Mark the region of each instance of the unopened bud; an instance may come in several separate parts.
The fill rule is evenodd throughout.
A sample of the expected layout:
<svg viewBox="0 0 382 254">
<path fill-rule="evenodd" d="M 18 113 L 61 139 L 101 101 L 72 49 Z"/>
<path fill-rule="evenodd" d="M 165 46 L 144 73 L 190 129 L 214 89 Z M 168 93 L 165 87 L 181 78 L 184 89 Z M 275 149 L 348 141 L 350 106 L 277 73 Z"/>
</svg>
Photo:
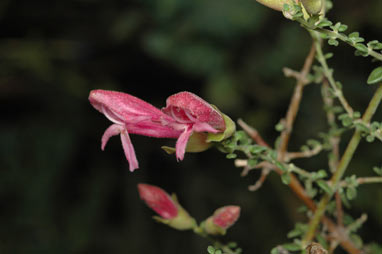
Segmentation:
<svg viewBox="0 0 382 254">
<path fill-rule="evenodd" d="M 238 206 L 226 206 L 216 210 L 213 215 L 205 220 L 202 224 L 203 229 L 209 234 L 215 235 L 219 234 L 223 235 L 225 234 L 227 229 L 233 225 L 239 217 L 240 215 L 240 207 Z"/>
<path fill-rule="evenodd" d="M 292 5 L 294 3 L 293 0 L 258 0 L 256 1 L 266 6 L 279 11 L 282 11 L 283 9 L 284 4 Z M 297 0 L 296 3 L 300 2 Z"/>
<path fill-rule="evenodd" d="M 162 189 L 156 186 L 145 184 L 138 184 L 138 189 L 141 199 L 152 209 L 160 216 L 154 216 L 154 219 L 159 222 L 166 224 L 169 226 L 179 230 L 184 230 L 191 229 L 196 227 L 196 222 L 178 202 L 176 197 L 174 194 L 171 196 L 166 192 Z"/>
<path fill-rule="evenodd" d="M 307 12 L 310 14 L 318 14 L 321 10 L 323 6 L 323 0 L 301 0 L 302 4 Z"/>
</svg>

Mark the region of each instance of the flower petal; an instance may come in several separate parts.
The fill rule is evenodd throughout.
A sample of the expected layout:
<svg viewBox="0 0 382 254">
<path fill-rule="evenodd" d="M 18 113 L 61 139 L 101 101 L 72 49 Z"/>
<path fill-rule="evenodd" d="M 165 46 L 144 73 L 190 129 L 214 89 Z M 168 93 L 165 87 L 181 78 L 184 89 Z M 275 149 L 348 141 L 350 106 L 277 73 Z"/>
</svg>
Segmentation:
<svg viewBox="0 0 382 254">
<path fill-rule="evenodd" d="M 129 133 L 147 136 L 161 138 L 178 138 L 182 131 L 178 130 L 175 129 L 169 126 L 165 126 L 160 123 L 149 121 L 141 121 L 140 123 L 134 124 L 127 123 L 126 128 Z"/>
<path fill-rule="evenodd" d="M 200 122 L 196 122 L 193 126 L 193 130 L 197 132 L 202 132 L 217 133 L 221 131 L 215 129 L 210 125 L 208 123 Z"/>
<path fill-rule="evenodd" d="M 121 133 L 121 139 L 124 152 L 127 160 L 128 160 L 129 164 L 129 170 L 132 172 L 139 167 L 134 148 L 132 144 L 127 130 L 125 129 L 123 129 Z"/>
<path fill-rule="evenodd" d="M 179 137 L 176 143 L 176 156 L 178 161 L 184 159 L 185 150 L 187 145 L 188 140 L 191 135 L 193 131 L 192 126 L 188 126 L 184 131 Z"/>
<path fill-rule="evenodd" d="M 173 122 L 174 120 L 170 117 L 165 114 L 160 110 L 152 105 L 134 96 L 125 93 L 112 91 L 102 90 L 93 90 L 90 92 L 89 99 L 90 103 L 99 111 L 104 114 L 105 109 L 108 114 L 113 116 L 113 121 L 116 115 L 119 121 L 128 122 L 140 121 L 140 116 L 148 116 L 151 120 L 159 122 L 161 119 L 165 119 L 166 121 Z"/>
<path fill-rule="evenodd" d="M 161 110 L 169 115 L 172 115 L 179 112 L 179 110 L 176 110 L 172 107 L 183 109 L 185 113 L 191 121 L 191 118 L 189 114 L 200 122 L 205 122 L 211 125 L 215 129 L 222 131 L 225 129 L 225 123 L 223 118 L 221 114 L 213 107 L 207 102 L 198 96 L 192 93 L 188 92 L 180 92 L 167 98 L 166 103 L 166 107 Z M 177 117 L 181 117 L 181 115 L 177 115 Z"/>
<path fill-rule="evenodd" d="M 110 137 L 115 136 L 120 134 L 123 129 L 123 127 L 121 125 L 117 124 L 112 124 L 111 126 L 107 128 L 102 137 L 101 142 L 101 148 L 102 152 L 104 150 L 107 143 L 110 138 Z"/>
</svg>

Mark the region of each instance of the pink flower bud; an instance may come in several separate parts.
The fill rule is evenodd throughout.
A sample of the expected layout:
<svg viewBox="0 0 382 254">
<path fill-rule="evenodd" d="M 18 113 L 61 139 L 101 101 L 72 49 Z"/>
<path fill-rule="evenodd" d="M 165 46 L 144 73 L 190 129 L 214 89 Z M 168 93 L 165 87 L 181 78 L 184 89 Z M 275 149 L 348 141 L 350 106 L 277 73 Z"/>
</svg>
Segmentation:
<svg viewBox="0 0 382 254">
<path fill-rule="evenodd" d="M 152 209 L 160 215 L 160 217 L 154 215 L 154 219 L 159 222 L 167 225 L 178 230 L 187 230 L 192 229 L 197 227 L 195 219 L 191 217 L 188 213 L 178 202 L 174 193 L 172 197 L 166 192 L 160 188 L 152 185 L 144 184 L 138 184 L 138 189 L 141 199 Z"/>
<path fill-rule="evenodd" d="M 240 216 L 240 207 L 238 206 L 226 206 L 216 210 L 213 216 L 213 220 L 214 224 L 215 224 L 225 229 L 226 229 L 232 226 Z"/>
<path fill-rule="evenodd" d="M 207 219 L 203 224 L 204 230 L 208 233 L 214 235 L 220 234 L 224 235 L 225 234 L 227 229 L 233 225 L 236 222 L 240 215 L 240 207 L 238 206 L 224 206 L 224 207 L 217 209 L 211 217 L 207 218 Z"/>
<path fill-rule="evenodd" d="M 171 199 L 170 195 L 160 188 L 152 185 L 144 184 L 138 184 L 138 189 L 140 197 L 146 204 L 163 218 L 166 219 L 171 219 L 175 218 L 178 214 L 178 210 L 177 206 L 173 200 Z"/>
</svg>

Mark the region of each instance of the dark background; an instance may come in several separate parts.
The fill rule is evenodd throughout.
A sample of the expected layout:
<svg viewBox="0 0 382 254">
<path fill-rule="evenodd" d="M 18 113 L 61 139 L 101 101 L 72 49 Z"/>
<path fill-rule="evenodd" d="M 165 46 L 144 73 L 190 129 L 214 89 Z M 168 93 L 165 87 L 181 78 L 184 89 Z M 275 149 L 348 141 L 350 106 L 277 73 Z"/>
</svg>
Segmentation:
<svg viewBox="0 0 382 254">
<path fill-rule="evenodd" d="M 87 99 L 90 89 L 109 89 L 130 93 L 160 107 L 164 106 L 166 97 L 183 89 L 198 94 L 235 119 L 240 117 L 258 129 L 271 145 L 277 136 L 274 126 L 285 113 L 295 81 L 284 77 L 281 70 L 284 65 L 299 70 L 310 47 L 310 37 L 298 24 L 284 19 L 280 13 L 266 8 L 253 0 L 165 0 L 123 1 L 79 0 L 53 1 L 1 0 L 0 5 L 0 100 L 1 104 L 0 137 L 0 253 L 206 253 L 207 241 L 189 232 L 179 232 L 150 220 L 153 213 L 139 199 L 136 186 L 141 182 L 158 185 L 170 192 L 176 192 L 183 206 L 200 222 L 220 206 L 232 204 L 242 206 L 242 216 L 224 239 L 237 241 L 246 253 L 268 253 L 271 248 L 286 241 L 286 233 L 293 228 L 296 221 L 306 221 L 305 215 L 295 212 L 301 204 L 274 173 L 259 191 L 253 193 L 246 190 L 258 178 L 258 171 L 243 179 L 231 161 L 214 149 L 198 154 L 187 154 L 181 163 L 160 149 L 160 145 L 172 145 L 176 141 L 132 136 L 140 166 L 140 170 L 130 173 L 118 138 L 112 138 L 104 153 L 100 149 L 100 138 L 110 122 L 91 107 Z M 335 53 L 329 64 L 336 69 L 335 78 L 343 83 L 345 95 L 355 109 L 363 112 L 375 89 L 366 85 L 367 76 L 376 65 L 369 58 L 355 57 L 351 48 L 341 43 L 339 47 L 325 46 L 325 50 Z M 328 18 L 348 24 L 350 31 L 359 31 L 367 40 L 382 39 L 381 0 L 363 1 L 337 1 Z M 290 147 L 296 151 L 309 138 L 317 138 L 317 132 L 327 129 L 318 84 L 306 87 Z M 350 214 L 358 218 L 364 211 L 370 216 L 360 233 L 366 243 L 381 241 L 382 228 L 382 191 L 380 185 L 361 186 Z M 381 147 L 377 140 L 372 144 L 362 143 L 346 174 L 372 175 L 372 166 L 381 165 Z M 295 162 L 302 167 L 314 170 L 328 167 L 324 155 Z M 380 108 L 374 119 L 382 121 L 382 113 Z M 344 135 L 344 142 L 350 138 L 350 132 Z"/>
</svg>

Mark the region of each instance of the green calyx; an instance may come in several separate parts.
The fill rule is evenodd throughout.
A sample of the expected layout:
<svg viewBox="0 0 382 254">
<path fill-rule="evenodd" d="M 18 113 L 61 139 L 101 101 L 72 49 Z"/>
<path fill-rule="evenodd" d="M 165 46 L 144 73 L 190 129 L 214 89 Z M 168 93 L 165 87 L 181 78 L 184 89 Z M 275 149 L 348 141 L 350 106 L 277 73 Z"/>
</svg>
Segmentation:
<svg viewBox="0 0 382 254">
<path fill-rule="evenodd" d="M 305 9 L 309 14 L 314 15 L 320 13 L 321 10 L 323 6 L 323 0 L 301 0 L 301 2 Z"/>
<path fill-rule="evenodd" d="M 278 11 L 282 11 L 283 9 L 284 4 L 292 5 L 295 2 L 292 0 L 258 0 L 256 1 L 270 8 L 274 9 Z"/>
<path fill-rule="evenodd" d="M 165 224 L 175 229 L 180 230 L 188 230 L 193 229 L 197 227 L 197 224 L 194 218 L 190 216 L 186 210 L 180 205 L 175 194 L 172 194 L 172 198 L 175 203 L 176 204 L 178 209 L 178 213 L 177 216 L 172 219 L 165 219 L 161 217 L 157 216 L 153 216 L 153 219 L 157 221 L 158 222 Z"/>
<path fill-rule="evenodd" d="M 204 221 L 201 223 L 200 228 L 205 232 L 211 235 L 225 235 L 227 230 L 213 223 L 213 220 L 211 216 Z"/>
<path fill-rule="evenodd" d="M 209 133 L 208 132 L 206 141 L 207 143 L 214 142 L 220 142 L 232 136 L 233 134 L 236 130 L 236 126 L 234 122 L 228 116 L 223 113 L 220 112 L 224 119 L 226 128 L 225 128 L 224 132 L 213 134 L 215 133 Z"/>
</svg>

